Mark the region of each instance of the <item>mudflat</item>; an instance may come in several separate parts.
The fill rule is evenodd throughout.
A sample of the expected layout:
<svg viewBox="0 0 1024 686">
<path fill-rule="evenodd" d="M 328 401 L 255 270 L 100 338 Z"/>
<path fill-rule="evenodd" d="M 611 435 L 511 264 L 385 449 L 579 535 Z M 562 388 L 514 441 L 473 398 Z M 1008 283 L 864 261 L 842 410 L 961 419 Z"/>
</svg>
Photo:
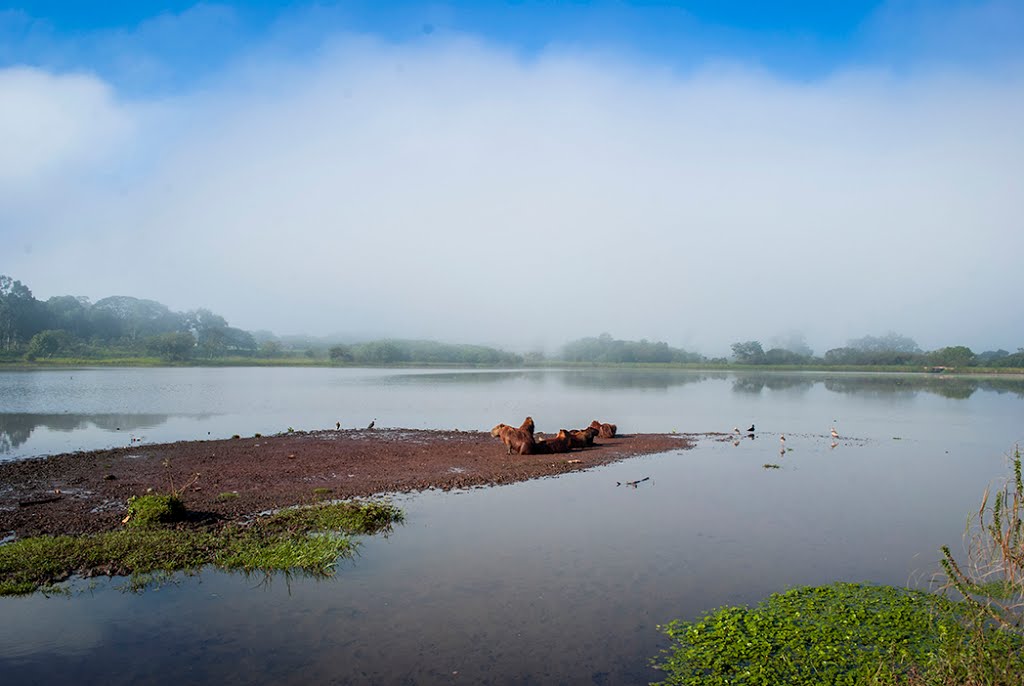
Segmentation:
<svg viewBox="0 0 1024 686">
<path fill-rule="evenodd" d="M 190 514 L 189 526 L 218 526 L 271 509 L 332 499 L 342 499 L 435 489 L 456 489 L 511 483 L 585 469 L 634 456 L 691 448 L 693 443 L 682 435 L 636 434 L 596 440 L 594 446 L 566 453 L 542 455 L 507 455 L 505 446 L 487 433 L 384 428 L 378 429 L 296 432 L 260 437 L 134 445 L 130 447 L 72 453 L 0 463 L 0 539 L 13 533 L 17 538 L 45 534 L 79 534 L 113 529 L 121 525 L 128 497 L 148 492 L 179 492 Z"/>
</svg>

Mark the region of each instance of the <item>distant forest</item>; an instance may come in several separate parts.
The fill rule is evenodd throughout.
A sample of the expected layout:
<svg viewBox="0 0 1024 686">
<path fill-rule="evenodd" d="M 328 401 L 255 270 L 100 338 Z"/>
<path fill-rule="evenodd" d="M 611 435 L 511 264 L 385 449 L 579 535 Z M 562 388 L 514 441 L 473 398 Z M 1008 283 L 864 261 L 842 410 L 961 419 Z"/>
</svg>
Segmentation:
<svg viewBox="0 0 1024 686">
<path fill-rule="evenodd" d="M 251 332 L 229 326 L 225 318 L 204 308 L 176 313 L 159 302 L 126 296 L 111 296 L 92 303 L 87 298 L 66 295 L 39 302 L 25 284 L 0 274 L 0 361 L 140 361 L 172 363 L 215 363 L 221 361 L 264 363 L 311 363 L 362 366 L 416 364 L 495 366 L 517 366 L 525 364 L 676 364 L 804 366 L 873 366 L 919 368 L 1024 368 L 1024 347 L 1013 353 L 1001 349 L 976 353 L 966 346 L 952 346 L 924 352 L 913 339 L 896 333 L 858 338 L 816 357 L 800 336 L 766 349 L 758 339 L 733 343 L 730 356 L 710 358 L 660 342 L 619 340 L 607 334 L 570 341 L 551 357 L 538 352 L 522 355 L 487 346 L 393 339 L 348 344 L 303 336 L 279 337 L 268 331 Z"/>
</svg>

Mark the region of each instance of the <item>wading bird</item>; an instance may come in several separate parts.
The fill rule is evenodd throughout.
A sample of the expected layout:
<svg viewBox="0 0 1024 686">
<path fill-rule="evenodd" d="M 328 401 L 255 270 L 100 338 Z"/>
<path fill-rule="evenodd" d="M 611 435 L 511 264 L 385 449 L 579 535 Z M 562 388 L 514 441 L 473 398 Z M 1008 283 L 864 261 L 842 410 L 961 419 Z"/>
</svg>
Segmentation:
<svg viewBox="0 0 1024 686">
<path fill-rule="evenodd" d="M 755 431 L 755 426 L 756 425 L 752 424 L 747 431 L 749 432 L 747 433 L 754 433 Z"/>
<path fill-rule="evenodd" d="M 839 435 L 837 431 L 834 426 L 831 429 L 831 435 L 833 439 L 838 439 Z"/>
</svg>

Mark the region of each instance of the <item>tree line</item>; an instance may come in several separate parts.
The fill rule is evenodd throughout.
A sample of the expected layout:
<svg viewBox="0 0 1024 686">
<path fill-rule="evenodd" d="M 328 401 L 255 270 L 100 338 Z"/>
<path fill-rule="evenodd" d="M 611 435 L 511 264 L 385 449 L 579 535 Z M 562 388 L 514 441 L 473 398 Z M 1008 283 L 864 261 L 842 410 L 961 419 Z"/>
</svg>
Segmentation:
<svg viewBox="0 0 1024 686">
<path fill-rule="evenodd" d="M 249 332 L 229 325 L 225 318 L 204 308 L 177 313 L 157 301 L 115 295 L 92 303 L 88 298 L 65 295 L 38 301 L 26 285 L 8 276 L 0 275 L 0 360 L 43 360 L 55 358 L 96 359 L 147 356 L 170 362 L 242 357 L 268 359 L 303 358 L 347 365 L 446 364 L 485 366 L 516 366 L 528 363 L 641 364 L 704 364 L 937 367 L 1024 367 L 1024 347 L 1012 353 L 1003 349 L 976 353 L 966 346 L 950 346 L 924 352 L 913 339 L 894 332 L 852 340 L 817 357 L 799 334 L 766 348 L 759 340 L 733 342 L 730 357 L 709 358 L 662 342 L 619 340 L 607 333 L 568 342 L 551 356 L 539 352 L 522 355 L 487 346 L 393 339 L 347 344 L 305 337 L 280 338 L 268 331 Z"/>
<path fill-rule="evenodd" d="M 948 346 L 929 351 L 922 350 L 912 338 L 893 332 L 879 336 L 866 336 L 848 341 L 846 346 L 830 349 L 821 357 L 814 356 L 809 349 L 794 350 L 784 347 L 776 347 L 766 350 L 757 340 L 732 343 L 733 360 L 739 364 L 765 365 L 865 366 L 897 366 L 943 368 L 985 367 L 1000 368 L 1024 368 L 1024 348 L 1020 348 L 1014 353 L 1001 349 L 976 353 L 966 346 Z"/>
</svg>

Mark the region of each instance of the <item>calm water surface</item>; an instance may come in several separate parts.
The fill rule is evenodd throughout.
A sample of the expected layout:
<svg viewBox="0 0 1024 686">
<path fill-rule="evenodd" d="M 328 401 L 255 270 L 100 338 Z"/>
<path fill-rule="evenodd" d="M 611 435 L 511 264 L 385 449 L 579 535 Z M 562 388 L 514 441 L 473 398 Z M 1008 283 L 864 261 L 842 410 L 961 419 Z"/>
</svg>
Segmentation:
<svg viewBox="0 0 1024 686">
<path fill-rule="evenodd" d="M 1005 456 L 1024 436 L 1024 382 L 839 374 L 744 374 L 667 371 L 535 371 L 475 372 L 309 369 L 128 369 L 0 373 L 0 460 L 129 443 L 131 435 L 149 442 L 332 427 L 363 426 L 375 417 L 379 426 L 482 429 L 532 413 L 540 431 L 582 425 L 596 417 L 616 422 L 625 432 L 727 432 L 756 422 L 759 437 L 734 444 L 704 438 L 695 449 L 642 457 L 582 473 L 504 487 L 398 497 L 408 520 L 388 538 L 364 538 L 359 558 L 341 564 L 334 580 L 248 578 L 209 571 L 139 595 L 119 591 L 120 580 L 77 584 L 71 597 L 0 599 L 0 671 L 6 683 L 55 683 L 73 674 L 82 683 L 356 683 L 631 684 L 658 678 L 645 662 L 666 645 L 655 625 L 729 603 L 752 603 L 789 586 L 842 580 L 926 584 L 943 542 L 958 546 L 967 513 L 976 509 L 984 486 L 1005 473 Z M 834 424 L 844 437 L 833 448 L 827 431 Z M 615 484 L 650 476 L 636 490 Z M 791 450 L 780 456 L 780 432 Z"/>
</svg>

